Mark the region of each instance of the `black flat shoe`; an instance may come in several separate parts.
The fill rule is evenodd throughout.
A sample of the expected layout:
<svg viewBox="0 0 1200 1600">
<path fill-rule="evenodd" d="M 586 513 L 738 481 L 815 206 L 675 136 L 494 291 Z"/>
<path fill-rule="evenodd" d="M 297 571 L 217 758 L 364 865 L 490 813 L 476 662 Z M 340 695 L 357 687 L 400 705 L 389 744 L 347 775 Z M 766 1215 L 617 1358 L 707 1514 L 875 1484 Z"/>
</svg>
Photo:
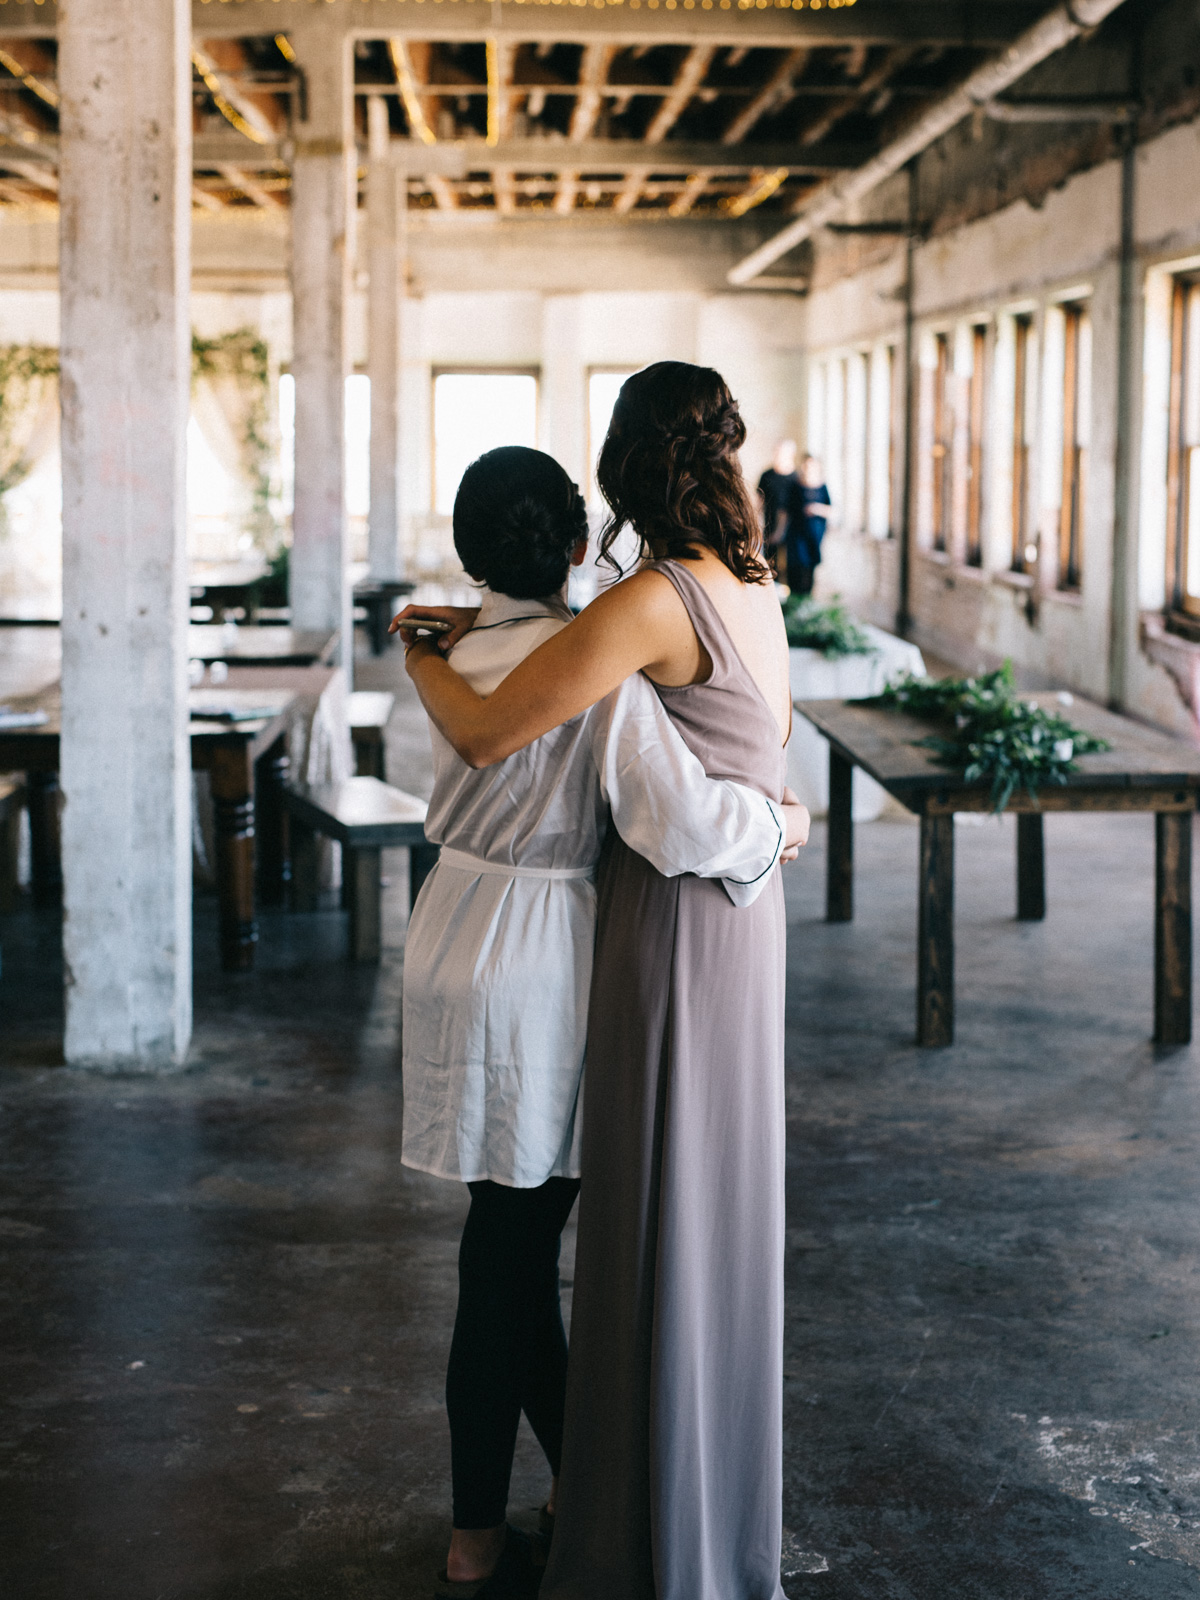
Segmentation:
<svg viewBox="0 0 1200 1600">
<path fill-rule="evenodd" d="M 505 1543 L 495 1569 L 488 1577 L 468 1582 L 452 1582 L 444 1569 L 438 1574 L 433 1600 L 535 1600 L 544 1567 L 544 1560 L 531 1537 L 507 1525 Z"/>
</svg>

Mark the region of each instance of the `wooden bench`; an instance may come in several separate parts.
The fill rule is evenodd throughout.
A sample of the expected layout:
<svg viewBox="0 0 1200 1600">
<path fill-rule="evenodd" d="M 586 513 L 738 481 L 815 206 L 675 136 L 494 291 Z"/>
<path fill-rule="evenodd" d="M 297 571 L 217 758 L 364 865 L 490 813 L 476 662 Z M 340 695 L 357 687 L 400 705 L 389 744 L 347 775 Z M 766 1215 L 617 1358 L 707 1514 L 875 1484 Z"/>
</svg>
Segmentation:
<svg viewBox="0 0 1200 1600">
<path fill-rule="evenodd" d="M 0 914 L 9 914 L 16 910 L 19 898 L 18 871 L 18 849 L 20 812 L 25 803 L 25 790 L 20 780 L 0 776 Z"/>
<path fill-rule="evenodd" d="M 378 962 L 381 954 L 381 849 L 392 847 L 408 847 L 410 867 L 410 907 L 437 859 L 438 847 L 425 842 L 425 803 L 370 776 L 355 776 L 341 783 L 307 790 L 287 789 L 286 802 L 291 819 L 292 901 L 294 910 L 316 910 L 318 891 L 317 834 L 338 840 L 344 848 L 343 871 L 350 914 L 350 955 L 357 962 Z"/>
<path fill-rule="evenodd" d="M 353 691 L 349 697 L 349 716 L 352 740 L 355 753 L 355 771 L 358 776 L 372 776 L 386 783 L 386 763 L 385 732 L 396 698 L 391 692 L 373 691 Z"/>
</svg>

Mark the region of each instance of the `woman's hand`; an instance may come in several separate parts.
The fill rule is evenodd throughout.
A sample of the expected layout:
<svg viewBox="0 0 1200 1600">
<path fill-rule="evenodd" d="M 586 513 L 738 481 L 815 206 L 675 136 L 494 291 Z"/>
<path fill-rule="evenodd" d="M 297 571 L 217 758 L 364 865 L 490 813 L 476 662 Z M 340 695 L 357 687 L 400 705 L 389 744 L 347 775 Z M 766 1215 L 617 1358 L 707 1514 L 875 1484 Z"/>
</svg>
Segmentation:
<svg viewBox="0 0 1200 1600">
<path fill-rule="evenodd" d="M 454 624 L 450 632 L 436 636 L 436 650 L 444 654 L 472 628 L 479 614 L 479 607 L 458 607 L 408 604 L 395 616 L 389 626 L 389 635 L 403 630 L 402 642 L 409 646 L 417 636 L 410 630 L 405 628 L 405 619 L 433 619 L 447 621 Z"/>
<path fill-rule="evenodd" d="M 787 865 L 798 858 L 799 852 L 808 842 L 811 820 L 808 808 L 799 802 L 793 790 L 786 786 L 783 792 L 782 809 L 784 813 L 785 847 L 780 856 L 780 862 Z"/>
</svg>

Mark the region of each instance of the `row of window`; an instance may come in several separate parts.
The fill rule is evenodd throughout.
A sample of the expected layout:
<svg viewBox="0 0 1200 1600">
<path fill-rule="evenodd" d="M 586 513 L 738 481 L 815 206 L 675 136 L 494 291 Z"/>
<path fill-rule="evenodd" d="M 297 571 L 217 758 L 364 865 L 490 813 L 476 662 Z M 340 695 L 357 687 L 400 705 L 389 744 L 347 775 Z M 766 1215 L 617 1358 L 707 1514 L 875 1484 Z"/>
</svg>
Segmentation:
<svg viewBox="0 0 1200 1600">
<path fill-rule="evenodd" d="M 1075 591 L 1081 584 L 1091 382 L 1091 322 L 1086 298 L 989 318 L 927 333 L 920 339 L 916 374 L 913 509 L 917 544 L 966 565 L 1028 573 L 1040 562 L 1058 588 Z M 905 443 L 903 373 L 897 345 L 888 344 L 814 363 L 809 387 L 809 449 L 825 459 L 827 479 L 844 527 L 885 539 L 902 521 L 902 468 Z"/>
</svg>

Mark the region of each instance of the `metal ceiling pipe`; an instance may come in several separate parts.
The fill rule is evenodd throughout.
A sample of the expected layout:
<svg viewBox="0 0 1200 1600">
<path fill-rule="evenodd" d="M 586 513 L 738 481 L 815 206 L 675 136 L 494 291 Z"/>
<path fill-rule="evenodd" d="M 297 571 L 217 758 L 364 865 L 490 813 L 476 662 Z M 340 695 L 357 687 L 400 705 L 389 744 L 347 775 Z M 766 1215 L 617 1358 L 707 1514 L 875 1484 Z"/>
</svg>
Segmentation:
<svg viewBox="0 0 1200 1600">
<path fill-rule="evenodd" d="M 789 225 L 735 265 L 728 273 L 728 281 L 734 286 L 749 286 L 763 271 L 850 204 L 861 199 L 977 109 L 985 108 L 1028 71 L 1082 34 L 1097 26 L 1119 7 L 1123 0 L 1068 0 L 1056 6 L 1001 53 L 974 71 L 960 86 L 931 108 L 908 130 L 855 172 L 822 185 Z"/>
</svg>

